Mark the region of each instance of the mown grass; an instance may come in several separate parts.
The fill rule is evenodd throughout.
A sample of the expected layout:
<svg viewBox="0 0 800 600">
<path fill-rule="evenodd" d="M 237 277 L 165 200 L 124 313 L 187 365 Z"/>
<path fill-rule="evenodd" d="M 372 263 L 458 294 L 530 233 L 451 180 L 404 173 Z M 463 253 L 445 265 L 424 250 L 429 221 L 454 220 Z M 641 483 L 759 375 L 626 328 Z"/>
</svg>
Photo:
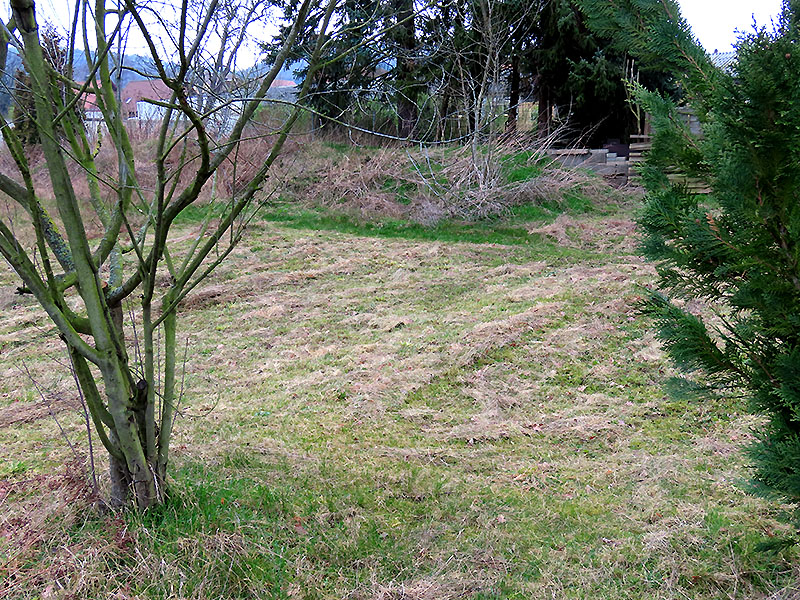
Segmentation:
<svg viewBox="0 0 800 600">
<path fill-rule="evenodd" d="M 187 300 L 179 319 L 182 339 L 189 341 L 184 408 L 175 431 L 171 495 L 166 505 L 146 514 L 108 514 L 92 509 L 79 477 L 60 474 L 70 454 L 28 380 L 15 367 L 23 362 L 50 396 L 55 415 L 75 442 L 85 435 L 57 341 L 29 298 L 4 294 L 0 340 L 4 355 L 0 395 L 0 592 L 8 598 L 128 598 L 491 599 L 568 598 L 643 599 L 790 598 L 800 593 L 797 550 L 773 556 L 755 550 L 759 542 L 788 532 L 776 518 L 779 508 L 742 492 L 748 469 L 738 449 L 749 440 L 752 419 L 739 399 L 706 402 L 666 396 L 661 385 L 672 373 L 648 327 L 636 312 L 637 286 L 651 281 L 652 269 L 636 257 L 628 207 L 583 207 L 579 201 L 562 219 L 527 223 L 524 211 L 500 221 L 425 228 L 400 222 L 377 226 L 306 209 L 270 208 L 229 262 Z M 178 236 L 191 233 L 203 216 L 190 214 Z M 14 279 L 3 270 L 4 287 Z"/>
</svg>

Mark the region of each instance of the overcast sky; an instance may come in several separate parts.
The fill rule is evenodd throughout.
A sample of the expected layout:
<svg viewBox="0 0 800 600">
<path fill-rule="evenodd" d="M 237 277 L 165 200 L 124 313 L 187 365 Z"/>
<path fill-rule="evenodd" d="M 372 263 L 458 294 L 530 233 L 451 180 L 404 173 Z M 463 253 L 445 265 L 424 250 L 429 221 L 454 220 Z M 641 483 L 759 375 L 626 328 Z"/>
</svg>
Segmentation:
<svg viewBox="0 0 800 600">
<path fill-rule="evenodd" d="M 771 26 L 771 19 L 777 17 L 781 7 L 781 0 L 678 0 L 684 17 L 690 24 L 696 36 L 708 52 L 716 50 L 723 52 L 731 51 L 736 38 L 735 30 L 752 31 L 753 15 L 759 25 Z"/>
</svg>

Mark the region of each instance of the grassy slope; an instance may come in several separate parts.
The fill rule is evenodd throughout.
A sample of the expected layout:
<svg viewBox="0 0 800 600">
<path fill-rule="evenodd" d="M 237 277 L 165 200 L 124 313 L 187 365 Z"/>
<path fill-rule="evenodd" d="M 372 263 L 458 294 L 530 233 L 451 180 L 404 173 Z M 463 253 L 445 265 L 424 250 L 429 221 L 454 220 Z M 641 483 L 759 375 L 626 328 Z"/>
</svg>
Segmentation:
<svg viewBox="0 0 800 600">
<path fill-rule="evenodd" d="M 636 285 L 650 281 L 652 270 L 635 256 L 629 206 L 562 218 L 527 234 L 518 218 L 514 226 L 419 231 L 399 225 L 376 229 L 313 213 L 275 210 L 255 228 L 229 264 L 191 298 L 181 316 L 181 332 L 188 345 L 185 412 L 177 425 L 173 468 L 174 496 L 164 508 L 147 515 L 102 515 L 85 510 L 84 489 L 74 475 L 61 475 L 71 455 L 21 366 L 51 395 L 50 408 L 74 440 L 83 434 L 71 383 L 56 362 L 64 359 L 47 324 L 29 300 L 10 295 L 11 274 L 1 271 L 3 320 L 0 326 L 0 596 L 21 597 L 397 599 L 487 598 L 764 598 L 782 588 L 788 598 L 800 576 L 795 552 L 772 558 L 753 549 L 767 535 L 781 531 L 771 506 L 745 495 L 737 486 L 746 473 L 736 448 L 748 439 L 750 419 L 737 401 L 703 404 L 666 399 L 660 386 L 670 370 L 647 327 L 635 314 Z"/>
</svg>

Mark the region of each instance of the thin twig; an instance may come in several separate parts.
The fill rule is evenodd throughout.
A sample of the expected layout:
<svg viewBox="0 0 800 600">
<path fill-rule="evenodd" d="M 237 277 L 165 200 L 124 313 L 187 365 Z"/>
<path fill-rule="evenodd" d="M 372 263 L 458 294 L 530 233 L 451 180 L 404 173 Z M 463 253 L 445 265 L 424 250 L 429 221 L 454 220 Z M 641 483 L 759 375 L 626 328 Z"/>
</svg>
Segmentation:
<svg viewBox="0 0 800 600">
<path fill-rule="evenodd" d="M 79 454 L 63 428 L 57 418 L 50 402 L 36 380 L 32 375 L 29 370 L 26 363 L 23 360 L 22 365 L 22 371 L 30 380 L 36 389 L 47 408 L 50 415 L 58 427 L 64 439 L 72 452 L 76 462 L 80 462 Z"/>
</svg>

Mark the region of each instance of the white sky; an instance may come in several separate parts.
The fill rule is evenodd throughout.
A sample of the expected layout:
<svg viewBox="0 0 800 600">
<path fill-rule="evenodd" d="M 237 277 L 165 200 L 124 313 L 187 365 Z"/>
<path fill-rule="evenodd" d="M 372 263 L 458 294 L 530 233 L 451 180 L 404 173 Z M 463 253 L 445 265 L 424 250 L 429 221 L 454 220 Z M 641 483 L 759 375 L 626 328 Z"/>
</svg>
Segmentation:
<svg viewBox="0 0 800 600">
<path fill-rule="evenodd" d="M 781 8 L 781 0 L 678 0 L 683 16 L 691 26 L 696 36 L 707 51 L 712 53 L 715 49 L 721 52 L 732 51 L 732 45 L 737 39 L 736 30 L 748 32 L 752 29 L 754 15 L 759 26 L 771 27 L 771 19 L 776 18 Z"/>
</svg>

